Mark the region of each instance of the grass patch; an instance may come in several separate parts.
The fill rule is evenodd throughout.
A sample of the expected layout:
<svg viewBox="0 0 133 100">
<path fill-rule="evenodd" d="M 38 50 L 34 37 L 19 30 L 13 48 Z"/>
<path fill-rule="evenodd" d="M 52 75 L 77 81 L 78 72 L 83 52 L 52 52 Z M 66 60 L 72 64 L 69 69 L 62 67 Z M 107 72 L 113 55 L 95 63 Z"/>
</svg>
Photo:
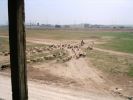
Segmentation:
<svg viewBox="0 0 133 100">
<path fill-rule="evenodd" d="M 99 45 L 96 47 L 103 48 L 113 50 L 122 52 L 133 53 L 133 39 L 114 39 L 112 40 L 107 42 L 107 43 Z"/>
<path fill-rule="evenodd" d="M 82 30 L 52 30 L 36 29 L 27 29 L 26 32 L 27 32 L 27 36 L 32 37 L 48 38 L 53 39 L 100 39 L 104 36 L 117 37 L 121 38 L 123 37 L 132 38 L 133 36 L 133 34 L 129 32 L 109 32 L 103 31 L 103 32 L 99 30 L 100 31 L 96 31 Z"/>
<path fill-rule="evenodd" d="M 0 37 L 0 52 L 7 51 L 9 51 L 9 40 L 6 38 Z"/>
<path fill-rule="evenodd" d="M 39 30 L 35 29 L 27 29 L 26 33 L 27 31 L 27 36 L 30 37 L 36 37 L 50 39 L 59 39 L 57 40 L 64 39 L 69 39 L 67 40 L 72 39 L 101 39 L 101 34 L 100 36 L 99 32 L 93 32 L 82 30 L 42 30 L 44 29 L 41 30 L 37 29 Z"/>
<path fill-rule="evenodd" d="M 113 74 L 126 74 L 130 76 L 133 76 L 133 57 L 125 56 L 112 55 L 108 53 L 103 52 L 94 50 L 92 51 L 88 51 L 87 49 L 87 55 L 93 64 L 95 66 L 99 69 L 108 73 Z"/>
<path fill-rule="evenodd" d="M 133 65 L 131 65 L 129 70 L 128 75 L 133 77 Z"/>
<path fill-rule="evenodd" d="M 122 52 L 133 53 L 133 33 L 129 33 L 123 32 L 125 33 L 118 33 L 120 34 L 116 33 L 114 34 L 113 32 L 112 35 L 114 38 L 111 39 L 106 41 L 106 42 L 107 43 L 98 45 L 96 46 L 101 48 L 113 50 Z"/>
</svg>

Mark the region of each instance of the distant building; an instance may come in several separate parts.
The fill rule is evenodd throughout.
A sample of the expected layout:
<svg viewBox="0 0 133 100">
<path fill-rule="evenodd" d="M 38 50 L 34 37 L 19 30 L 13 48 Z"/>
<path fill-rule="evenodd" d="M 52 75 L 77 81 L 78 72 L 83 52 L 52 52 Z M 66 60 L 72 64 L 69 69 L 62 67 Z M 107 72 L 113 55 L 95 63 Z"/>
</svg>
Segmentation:
<svg viewBox="0 0 133 100">
<path fill-rule="evenodd" d="M 54 25 L 48 24 L 43 24 L 39 27 L 42 28 L 48 29 L 55 28 Z"/>
<path fill-rule="evenodd" d="M 70 24 L 70 28 L 84 28 L 84 24 L 72 24 L 71 26 Z"/>
<path fill-rule="evenodd" d="M 70 25 L 63 25 L 62 28 L 70 28 Z"/>
<path fill-rule="evenodd" d="M 92 26 L 89 24 L 84 24 L 84 28 L 90 28 Z"/>
<path fill-rule="evenodd" d="M 55 25 L 55 28 L 61 28 L 61 25 Z"/>
<path fill-rule="evenodd" d="M 37 26 L 39 26 L 40 25 L 38 21 Z"/>
</svg>

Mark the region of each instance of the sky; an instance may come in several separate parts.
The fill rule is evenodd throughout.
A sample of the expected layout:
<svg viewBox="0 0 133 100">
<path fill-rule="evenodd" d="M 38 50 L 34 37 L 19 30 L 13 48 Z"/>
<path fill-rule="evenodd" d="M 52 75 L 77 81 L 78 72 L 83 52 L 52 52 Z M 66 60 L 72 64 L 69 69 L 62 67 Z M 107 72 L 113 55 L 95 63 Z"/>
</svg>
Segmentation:
<svg viewBox="0 0 133 100">
<path fill-rule="evenodd" d="M 26 23 L 35 23 L 39 22 L 41 24 L 75 24 L 84 23 L 95 24 L 114 25 L 133 25 L 133 0 L 25 0 Z M 3 24 L 7 24 L 8 22 L 7 0 L 0 0 L 0 25 Z"/>
</svg>

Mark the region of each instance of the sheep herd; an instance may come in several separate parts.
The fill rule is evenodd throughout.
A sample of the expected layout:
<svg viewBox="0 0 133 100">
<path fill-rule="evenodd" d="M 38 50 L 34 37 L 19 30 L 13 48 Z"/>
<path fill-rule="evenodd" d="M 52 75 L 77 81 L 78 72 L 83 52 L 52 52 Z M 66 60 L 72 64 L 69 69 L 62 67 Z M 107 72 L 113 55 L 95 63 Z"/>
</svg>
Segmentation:
<svg viewBox="0 0 133 100">
<path fill-rule="evenodd" d="M 40 45 L 34 46 L 34 45 L 31 47 L 27 47 L 26 52 L 27 59 L 27 63 L 34 63 L 46 61 L 55 60 L 58 62 L 64 62 L 62 63 L 69 61 L 73 59 L 78 59 L 82 57 L 86 57 L 86 51 L 85 53 L 84 48 L 87 49 L 92 50 L 93 48 L 94 42 L 93 42 L 89 44 L 88 44 L 82 40 L 81 41 L 69 43 L 65 42 L 65 43 L 62 42 L 54 44 L 44 45 Z M 4 52 L 0 52 L 0 56 L 9 56 L 10 54 L 9 52 L 5 51 Z M 4 64 L 3 67 L 8 67 L 5 65 L 10 65 L 8 64 Z M 1 67 L 2 69 L 2 66 Z"/>
</svg>

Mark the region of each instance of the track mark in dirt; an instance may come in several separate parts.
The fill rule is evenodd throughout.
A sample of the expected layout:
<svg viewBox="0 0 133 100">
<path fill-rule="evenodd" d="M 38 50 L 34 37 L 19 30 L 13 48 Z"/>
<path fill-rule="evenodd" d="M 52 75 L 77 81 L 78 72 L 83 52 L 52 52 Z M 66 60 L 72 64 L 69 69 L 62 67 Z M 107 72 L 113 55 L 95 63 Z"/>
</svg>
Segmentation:
<svg viewBox="0 0 133 100">
<path fill-rule="evenodd" d="M 117 51 L 109 50 L 98 48 L 94 48 L 92 49 L 96 50 L 109 53 L 119 55 L 129 56 L 133 56 L 133 54 L 129 53 L 126 53 Z"/>
<path fill-rule="evenodd" d="M 105 81 L 103 79 L 99 77 L 101 73 L 100 73 L 95 69 L 90 66 L 88 66 L 88 64 L 85 60 L 84 58 L 80 58 L 78 59 L 74 59 L 70 61 L 67 63 L 70 69 L 71 69 L 74 76 L 74 78 L 84 80 L 84 81 L 89 80 L 99 83 L 103 83 Z"/>
</svg>

